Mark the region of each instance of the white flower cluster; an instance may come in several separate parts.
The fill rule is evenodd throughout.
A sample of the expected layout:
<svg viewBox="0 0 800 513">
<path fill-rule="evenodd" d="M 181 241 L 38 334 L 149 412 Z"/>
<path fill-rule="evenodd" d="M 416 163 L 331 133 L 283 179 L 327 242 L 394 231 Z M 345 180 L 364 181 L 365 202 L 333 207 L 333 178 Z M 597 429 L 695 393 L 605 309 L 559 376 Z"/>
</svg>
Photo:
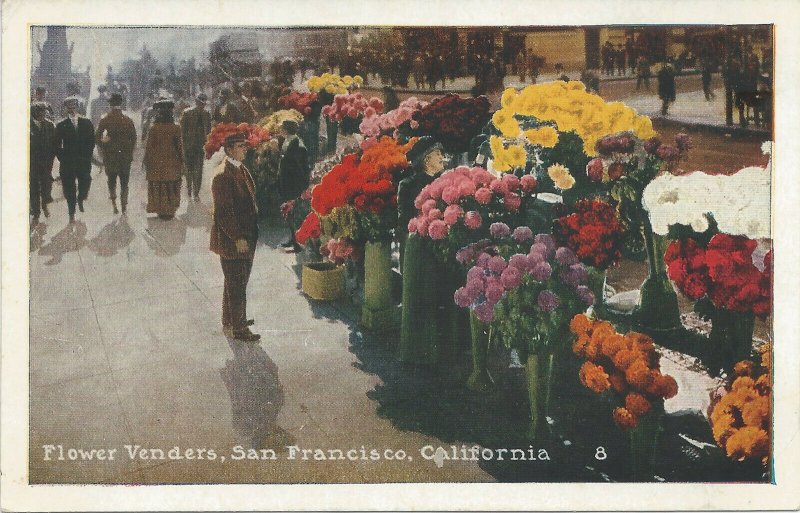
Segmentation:
<svg viewBox="0 0 800 513">
<path fill-rule="evenodd" d="M 656 178 L 645 188 L 642 201 L 644 207 L 649 213 L 652 227 L 655 233 L 666 235 L 670 225 L 679 224 L 691 226 L 696 232 L 703 232 L 709 228 L 707 213 L 714 217 L 720 232 L 732 235 L 743 235 L 753 239 L 770 238 L 770 218 L 771 176 L 769 166 L 744 168 L 732 175 L 710 175 L 700 172 L 679 176 L 665 174 Z"/>
</svg>

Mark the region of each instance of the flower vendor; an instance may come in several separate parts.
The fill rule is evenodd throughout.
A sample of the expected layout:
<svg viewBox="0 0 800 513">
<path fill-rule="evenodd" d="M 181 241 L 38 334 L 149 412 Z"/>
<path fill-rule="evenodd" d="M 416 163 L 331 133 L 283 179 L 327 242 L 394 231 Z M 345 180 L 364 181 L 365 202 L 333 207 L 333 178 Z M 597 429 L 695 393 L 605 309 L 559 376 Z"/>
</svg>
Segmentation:
<svg viewBox="0 0 800 513">
<path fill-rule="evenodd" d="M 435 364 L 441 357 L 440 328 L 446 325 L 446 316 L 441 314 L 440 309 L 449 307 L 453 299 L 439 293 L 445 288 L 441 282 L 446 273 L 435 257 L 430 244 L 430 240 L 415 233 L 408 235 L 408 222 L 418 214 L 414 204 L 419 192 L 443 172 L 442 146 L 431 137 L 426 136 L 420 138 L 407 154 L 407 159 L 411 162 L 413 174 L 399 183 L 398 190 L 398 230 L 401 246 L 403 284 L 401 334 L 398 356 L 403 362 Z"/>
</svg>

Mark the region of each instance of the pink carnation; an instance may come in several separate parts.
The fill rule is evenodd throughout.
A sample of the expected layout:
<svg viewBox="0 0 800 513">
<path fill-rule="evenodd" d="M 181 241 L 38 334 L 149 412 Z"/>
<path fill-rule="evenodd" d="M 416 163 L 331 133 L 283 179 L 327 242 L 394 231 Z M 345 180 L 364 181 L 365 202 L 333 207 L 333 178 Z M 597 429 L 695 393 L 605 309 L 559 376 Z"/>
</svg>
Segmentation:
<svg viewBox="0 0 800 513">
<path fill-rule="evenodd" d="M 433 208 L 428 211 L 427 216 L 427 217 L 430 223 L 431 222 L 435 220 L 438 220 L 443 218 L 443 214 L 440 210 L 436 208 Z"/>
<path fill-rule="evenodd" d="M 487 169 L 476 167 L 471 170 L 472 172 L 472 179 L 473 183 L 477 186 L 488 186 L 495 178 Z"/>
<path fill-rule="evenodd" d="M 428 199 L 423 202 L 421 206 L 421 211 L 424 215 L 428 215 L 429 212 L 436 207 L 436 201 L 432 199 Z"/>
<path fill-rule="evenodd" d="M 491 304 L 496 304 L 502 297 L 505 292 L 505 289 L 502 283 L 498 280 L 496 281 L 492 281 L 487 284 L 485 294 L 487 302 Z"/>
<path fill-rule="evenodd" d="M 465 214 L 464 222 L 467 227 L 472 230 L 478 229 L 482 224 L 482 219 L 479 213 L 475 211 L 470 211 Z"/>
<path fill-rule="evenodd" d="M 467 272 L 467 282 L 476 281 L 484 282 L 485 278 L 484 270 L 482 267 L 474 266 Z"/>
<path fill-rule="evenodd" d="M 448 231 L 448 227 L 444 221 L 436 219 L 430 222 L 428 229 L 429 236 L 434 240 L 440 240 L 444 239 L 447 235 Z"/>
<path fill-rule="evenodd" d="M 463 215 L 463 209 L 459 205 L 453 204 L 455 205 L 450 205 L 445 209 L 444 216 L 444 222 L 451 226 L 457 223 L 459 218 Z"/>
<path fill-rule="evenodd" d="M 498 255 L 491 257 L 488 263 L 488 267 L 491 271 L 499 274 L 504 270 L 505 270 L 508 264 L 502 256 Z"/>
<path fill-rule="evenodd" d="M 529 266 L 528 259 L 527 255 L 520 254 L 516 254 L 511 256 L 509 260 L 509 266 L 517 269 L 521 271 L 527 270 Z"/>
<path fill-rule="evenodd" d="M 487 253 L 483 252 L 477 257 L 476 262 L 476 266 L 484 268 L 488 266 L 488 261 L 492 258 L 490 257 L 492 256 Z"/>
<path fill-rule="evenodd" d="M 504 183 L 501 179 L 494 179 L 490 184 L 491 191 L 497 193 L 501 194 L 505 194 L 509 192 L 508 184 Z"/>
<path fill-rule="evenodd" d="M 409 220 L 407 227 L 407 229 L 409 233 L 413 233 L 417 232 L 417 229 L 418 223 L 416 218 L 413 218 Z"/>
<path fill-rule="evenodd" d="M 475 198 L 478 203 L 482 205 L 486 205 L 489 204 L 492 198 L 492 192 L 488 188 L 482 187 L 475 192 Z"/>
<path fill-rule="evenodd" d="M 427 218 L 425 218 L 419 217 L 421 218 L 417 218 L 417 233 L 421 236 L 427 236 L 428 234 L 428 222 Z"/>
<path fill-rule="evenodd" d="M 442 193 L 442 199 L 448 204 L 454 204 L 460 199 L 459 190 L 457 187 L 451 185 L 445 188 Z"/>
<path fill-rule="evenodd" d="M 537 181 L 535 177 L 531 175 L 525 175 L 520 179 L 520 183 L 523 193 L 532 193 L 536 189 L 537 185 Z"/>
<path fill-rule="evenodd" d="M 492 322 L 494 315 L 494 311 L 493 306 L 487 302 L 479 305 L 475 307 L 474 311 L 476 316 L 479 320 L 483 322 L 488 323 Z"/>
<path fill-rule="evenodd" d="M 503 271 L 501 275 L 501 279 L 502 283 L 506 290 L 510 290 L 515 288 L 519 286 L 521 282 L 521 271 L 517 268 L 513 266 L 509 266 Z"/>
<path fill-rule="evenodd" d="M 467 179 L 468 180 L 461 180 L 458 186 L 459 190 L 460 197 L 470 196 L 474 195 L 476 191 L 476 186 L 472 181 Z"/>
<path fill-rule="evenodd" d="M 514 191 L 520 189 L 520 180 L 515 175 L 511 174 L 507 174 L 502 177 L 502 180 L 506 185 L 510 191 Z"/>
<path fill-rule="evenodd" d="M 522 201 L 521 197 L 515 193 L 510 193 L 504 196 L 504 205 L 506 209 L 510 212 L 516 212 L 520 209 Z"/>
<path fill-rule="evenodd" d="M 462 308 L 468 307 L 474 302 L 470 298 L 467 291 L 464 286 L 458 289 L 454 294 L 454 301 L 456 305 Z"/>
</svg>

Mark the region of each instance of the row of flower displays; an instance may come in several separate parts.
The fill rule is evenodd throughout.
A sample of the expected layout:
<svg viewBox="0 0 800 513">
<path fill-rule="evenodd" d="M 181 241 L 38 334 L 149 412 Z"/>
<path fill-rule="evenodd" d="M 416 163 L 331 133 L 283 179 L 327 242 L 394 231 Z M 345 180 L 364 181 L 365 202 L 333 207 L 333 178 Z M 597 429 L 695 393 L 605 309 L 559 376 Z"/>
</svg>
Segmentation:
<svg viewBox="0 0 800 513">
<path fill-rule="evenodd" d="M 312 260 L 327 259 L 333 280 L 341 280 L 343 264 L 363 273 L 362 326 L 373 331 L 398 326 L 397 307 L 392 300 L 392 241 L 401 243 L 403 297 L 399 356 L 413 363 L 441 363 L 461 338 L 471 340 L 473 371 L 466 384 L 475 391 L 492 388 L 486 355 L 491 343 L 514 349 L 527 368 L 531 439 L 544 434 L 553 380 L 574 366 L 571 379 L 600 395 L 616 425 L 629 436 L 635 478 L 650 479 L 665 402 L 680 392 L 676 379 L 660 370 L 661 348 L 690 346 L 712 374 L 726 379 L 727 386 L 715 394 L 708 415 L 715 441 L 730 459 L 761 461 L 767 473 L 770 450 L 771 348 L 753 346 L 755 320 L 771 316 L 772 260 L 770 233 L 770 168 L 747 168 L 727 177 L 678 170 L 693 145 L 685 133 L 670 141 L 660 141 L 650 120 L 620 102 L 606 102 L 577 82 L 556 81 L 503 92 L 500 109 L 492 113 L 486 97 L 462 98 L 452 93 L 428 102 L 411 97 L 387 112 L 381 100 L 357 93 L 361 79 L 327 74 L 308 80 L 308 92 L 293 92 L 281 101 L 286 110 L 274 113 L 251 131 L 254 144 L 268 139 L 286 118 L 304 123 L 309 150 L 317 161 L 321 116 L 326 119 L 327 142 L 335 145 L 336 133 L 354 134 L 360 144 L 355 152 L 338 156 L 302 197 L 282 206 L 283 216 L 296 216 L 296 241 L 305 246 Z M 632 310 L 624 310 L 610 298 L 605 275 L 623 259 L 647 259 L 649 271 Z M 678 297 L 711 325 L 709 334 L 699 335 L 683 327 Z M 318 277 L 304 274 L 312 287 L 336 293 L 311 296 L 333 299 L 343 288 L 337 284 L 319 288 Z M 430 155 L 439 150 L 451 164 L 437 167 Z M 207 152 L 219 147 L 219 135 L 210 138 Z M 403 196 L 414 183 L 419 186 L 408 203 Z"/>
</svg>

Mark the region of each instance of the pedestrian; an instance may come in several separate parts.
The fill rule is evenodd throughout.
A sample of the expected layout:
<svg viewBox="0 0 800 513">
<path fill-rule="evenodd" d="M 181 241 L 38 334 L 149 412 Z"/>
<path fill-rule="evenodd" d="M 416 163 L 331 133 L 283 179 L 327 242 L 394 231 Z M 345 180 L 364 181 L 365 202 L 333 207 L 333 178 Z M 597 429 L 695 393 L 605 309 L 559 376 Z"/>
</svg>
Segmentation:
<svg viewBox="0 0 800 513">
<path fill-rule="evenodd" d="M 701 77 L 703 90 L 706 101 L 711 101 L 715 96 L 711 88 L 712 75 L 714 68 L 710 60 L 704 60 L 701 65 L 702 66 Z"/>
<path fill-rule="evenodd" d="M 46 88 L 41 86 L 36 86 L 34 93 L 34 97 L 31 103 L 41 103 L 45 105 L 46 111 L 46 117 L 49 121 L 53 122 L 54 118 L 54 112 L 52 107 L 49 102 L 46 101 L 47 92 Z"/>
<path fill-rule="evenodd" d="M 88 198 L 91 182 L 91 174 L 92 156 L 95 144 L 95 137 L 94 128 L 90 120 L 77 113 L 80 106 L 80 98 L 73 96 L 65 98 L 63 105 L 67 117 L 57 125 L 55 131 L 55 153 L 60 163 L 59 173 L 62 185 L 63 193 L 68 205 L 70 223 L 74 223 L 76 203 L 80 212 L 84 212 L 84 201 Z"/>
<path fill-rule="evenodd" d="M 516 61 L 516 67 L 520 82 L 523 83 L 525 82 L 527 74 L 527 56 L 524 49 L 517 54 Z"/>
<path fill-rule="evenodd" d="M 384 112 L 388 112 L 395 109 L 400 105 L 400 101 L 395 91 L 391 86 L 385 85 L 382 89 L 384 97 Z"/>
<path fill-rule="evenodd" d="M 219 96 L 219 103 L 214 111 L 213 118 L 213 124 L 224 123 L 241 123 L 243 120 L 239 110 L 238 109 L 233 100 L 232 94 L 230 89 L 221 89 Z"/>
<path fill-rule="evenodd" d="M 298 135 L 299 127 L 296 121 L 287 120 L 282 123 L 282 128 L 286 135 L 281 151 L 282 155 L 279 168 L 279 180 L 282 202 L 297 199 L 308 187 L 310 183 L 310 167 L 308 163 L 308 151 Z M 296 252 L 301 249 L 295 239 L 296 226 L 289 224 L 290 238 L 280 245 L 288 250 Z"/>
<path fill-rule="evenodd" d="M 224 278 L 222 309 L 222 324 L 225 335 L 237 340 L 253 342 L 260 340 L 260 335 L 251 332 L 249 327 L 254 322 L 248 319 L 246 313 L 246 291 L 258 238 L 257 209 L 255 195 L 255 186 L 250 171 L 241 163 L 249 149 L 245 133 L 239 133 L 227 137 L 224 142 L 225 159 L 221 165 L 222 169 L 214 178 L 212 182 L 213 214 L 210 241 L 210 250 L 219 255 Z"/>
<path fill-rule="evenodd" d="M 207 94 L 201 93 L 195 97 L 195 106 L 189 108 L 184 111 L 180 121 L 183 148 L 186 167 L 186 176 L 187 196 L 188 200 L 193 197 L 195 201 L 199 201 L 199 195 L 202 179 L 204 156 L 204 147 L 207 137 L 211 130 L 211 114 L 205 109 L 208 99 Z"/>
<path fill-rule="evenodd" d="M 645 89 L 650 92 L 650 79 L 651 73 L 650 64 L 646 56 L 642 55 L 638 57 L 636 65 L 636 73 L 637 77 L 636 90 L 639 91 L 642 83 L 644 83 Z"/>
<path fill-rule="evenodd" d="M 664 62 L 657 76 L 658 84 L 658 95 L 662 102 L 661 115 L 666 117 L 670 104 L 676 100 L 675 72 L 670 62 Z"/>
<path fill-rule="evenodd" d="M 108 91 L 106 85 L 101 85 L 97 87 L 98 96 L 90 102 L 90 118 L 94 127 L 97 127 L 100 121 L 110 110 L 109 97 Z"/>
<path fill-rule="evenodd" d="M 120 190 L 120 204 L 123 215 L 127 212 L 128 194 L 128 186 L 133 153 L 136 143 L 136 130 L 132 119 L 122 112 L 123 96 L 118 93 L 114 93 L 109 97 L 110 112 L 103 117 L 98 124 L 95 134 L 95 141 L 100 150 L 107 177 L 109 194 L 114 214 L 118 213 L 116 201 L 117 178 L 119 178 Z"/>
<path fill-rule="evenodd" d="M 49 217 L 48 204 L 53 201 L 51 193 L 52 185 L 52 169 L 55 156 L 54 146 L 55 126 L 46 118 L 49 105 L 45 102 L 36 102 L 31 105 L 30 148 L 30 214 L 32 218 L 32 226 L 38 225 L 40 212 L 44 213 L 45 217 Z"/>
<path fill-rule="evenodd" d="M 146 212 L 151 213 L 156 213 L 160 219 L 166 220 L 172 219 L 180 204 L 181 177 L 184 165 L 184 156 L 181 139 L 181 131 L 179 126 L 175 124 L 173 112 L 174 104 L 171 100 L 160 100 L 153 105 L 156 113 L 154 122 L 148 133 L 143 162 L 146 172 L 146 177 L 148 184 L 148 198 Z"/>
</svg>

